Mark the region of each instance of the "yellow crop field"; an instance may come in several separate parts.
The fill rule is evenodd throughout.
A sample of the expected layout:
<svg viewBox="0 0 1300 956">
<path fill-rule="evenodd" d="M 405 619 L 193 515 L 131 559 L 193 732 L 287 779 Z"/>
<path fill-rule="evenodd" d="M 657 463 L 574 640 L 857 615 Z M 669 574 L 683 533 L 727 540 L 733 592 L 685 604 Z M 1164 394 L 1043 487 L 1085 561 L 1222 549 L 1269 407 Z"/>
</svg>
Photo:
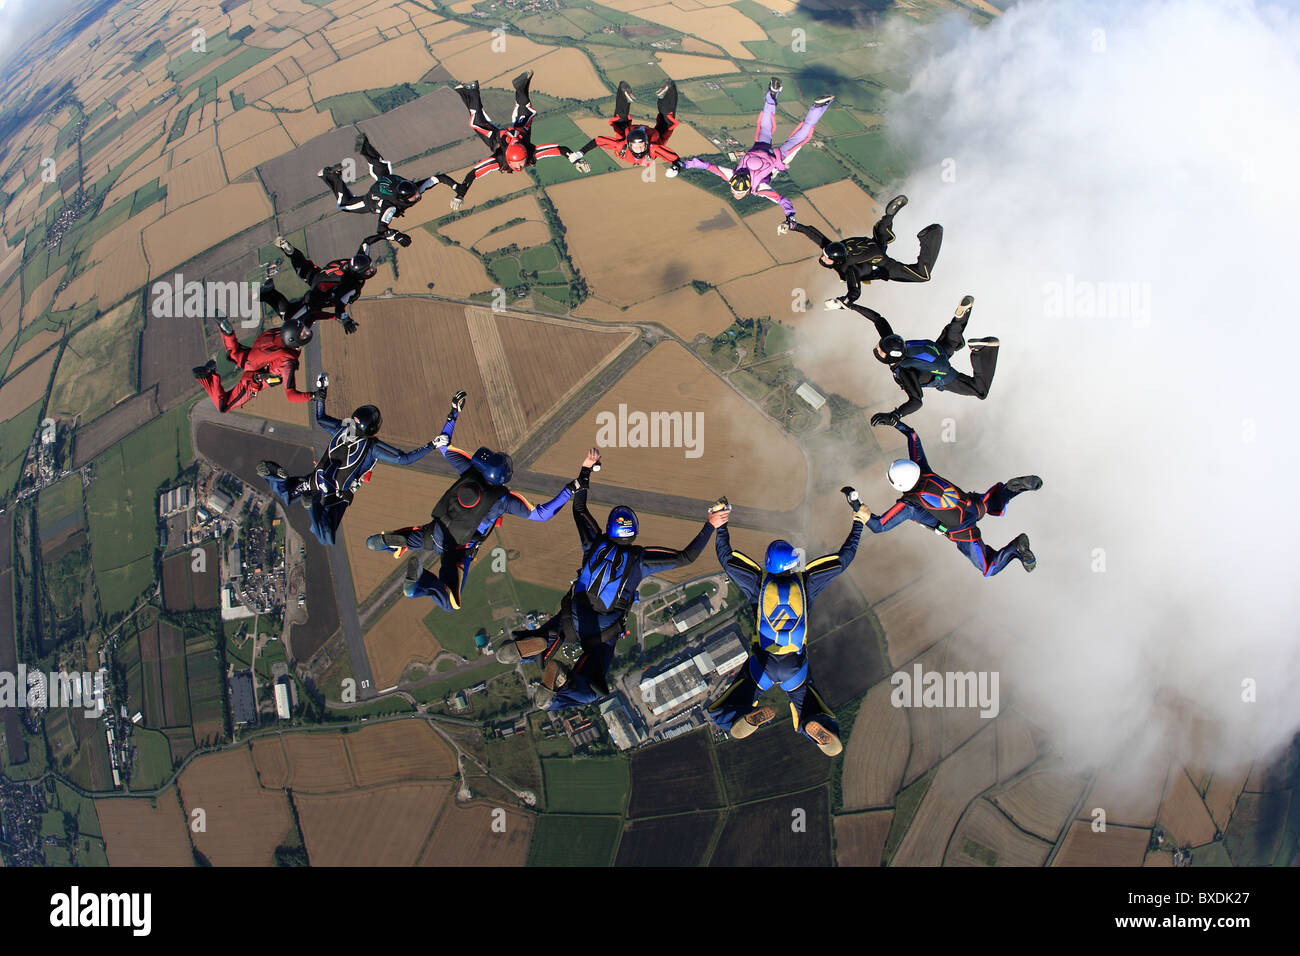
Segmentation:
<svg viewBox="0 0 1300 956">
<path fill-rule="evenodd" d="M 331 733 L 299 734 L 284 735 L 282 742 L 289 775 L 285 785 L 296 793 L 318 793 L 352 789 L 356 785 L 348 761 L 343 736 Z"/>
<path fill-rule="evenodd" d="M 1086 784 L 1084 779 L 1050 771 L 1037 771 L 1024 776 L 994 796 L 997 807 L 1014 821 L 1018 827 L 1050 842 L 1055 842 L 1069 819 Z"/>
<path fill-rule="evenodd" d="M 745 46 L 745 42 L 760 42 L 768 39 L 767 34 L 754 22 L 738 10 L 729 6 L 715 7 L 702 10 L 686 11 L 672 4 L 642 8 L 635 11 L 638 17 L 673 29 L 717 42 L 730 55 L 742 60 L 752 60 L 753 56 Z"/>
<path fill-rule="evenodd" d="M 358 783 L 362 787 L 375 786 L 403 780 L 416 780 L 450 778 L 458 771 L 456 757 L 449 744 L 423 720 L 409 720 L 367 727 L 347 738 L 349 754 Z"/>
<path fill-rule="evenodd" d="M 1037 839 L 1019 829 L 985 799 L 977 799 L 968 809 L 957 826 L 944 858 L 944 866 L 1042 866 L 1051 848 L 1051 843 Z M 989 850 L 996 854 L 996 862 L 991 864 L 988 857 Z"/>
<path fill-rule="evenodd" d="M 265 866 L 271 864 L 275 847 L 281 844 L 293 825 L 287 800 L 282 792 L 265 791 L 259 786 L 249 750 L 242 749 L 203 755 L 186 767 L 178 782 L 184 807 L 204 810 L 207 830 L 192 834 L 194 845 L 214 866 Z"/>
<path fill-rule="evenodd" d="M 421 524 L 428 520 L 429 511 L 451 481 L 449 476 L 431 474 L 414 469 L 378 464 L 370 483 L 359 491 L 344 520 L 344 535 L 357 601 L 365 601 L 378 586 L 401 568 L 386 554 L 366 550 L 364 542 L 369 534 L 388 531 L 405 526 Z"/>
<path fill-rule="evenodd" d="M 645 441 L 642 447 L 607 447 L 610 465 L 601 475 L 603 484 L 709 500 L 726 493 L 733 505 L 751 505 L 771 510 L 791 510 L 803 501 L 807 471 L 801 451 L 789 438 L 680 345 L 668 342 L 659 345 L 635 366 L 539 459 L 534 470 L 552 474 L 569 474 L 588 448 L 603 441 L 614 445 Z M 682 413 L 675 421 L 662 416 L 651 448 L 650 413 Z M 640 413 L 646 418 L 639 435 L 630 413 Z M 625 426 L 619 436 L 620 413 Z"/>
<path fill-rule="evenodd" d="M 295 794 L 295 803 L 312 866 L 411 866 L 417 861 L 439 812 L 452 788 L 449 782 L 399 784 L 377 789 L 323 796 Z"/>
<path fill-rule="evenodd" d="M 7 421 L 15 416 L 38 400 L 44 397 L 57 354 L 56 350 L 51 349 L 22 370 L 5 381 L 0 388 L 0 420 Z"/>
<path fill-rule="evenodd" d="M 739 68 L 729 59 L 683 53 L 660 52 L 655 54 L 661 68 L 671 77 L 679 81 L 700 77 L 741 72 Z"/>
<path fill-rule="evenodd" d="M 1113 867 L 1141 865 L 1151 838 L 1151 830 L 1108 825 L 1104 832 L 1093 832 L 1090 822 L 1080 820 L 1073 823 L 1060 849 L 1052 862 L 1051 866 Z"/>
<path fill-rule="evenodd" d="M 572 254 L 596 296 L 618 305 L 631 305 L 699 279 L 718 285 L 766 266 L 772 260 L 726 202 L 690 185 L 688 173 L 671 180 L 660 175 L 653 183 L 642 182 L 639 168 L 629 168 L 602 175 L 577 179 L 548 188 L 548 192 L 567 228 L 566 240 Z M 630 191 L 655 205 L 656 216 L 640 219 L 636 246 L 627 243 L 627 222 L 623 217 L 608 215 L 607 210 L 624 207 Z M 640 249 L 656 249 L 656 255 L 643 255 Z"/>
<path fill-rule="evenodd" d="M 281 789 L 288 783 L 289 767 L 284 750 L 282 734 L 253 740 L 249 744 L 256 774 L 262 787 L 268 789 Z"/>
<path fill-rule="evenodd" d="M 971 801 L 996 781 L 995 750 L 995 730 L 989 726 L 940 766 L 891 862 L 892 866 L 937 866 L 943 862 L 944 854 L 958 821 Z"/>
<path fill-rule="evenodd" d="M 195 865 L 187 833 L 187 826 L 174 788 L 170 788 L 156 799 L 156 808 L 146 799 L 96 799 L 95 805 L 110 867 L 182 867 Z"/>
<path fill-rule="evenodd" d="M 1170 771 L 1157 821 L 1172 837 L 1178 845 L 1200 846 L 1214 840 L 1217 827 L 1214 820 L 1184 768 L 1175 764 Z"/>
<path fill-rule="evenodd" d="M 449 800 L 419 861 L 421 866 L 522 866 L 526 861 L 534 823 L 534 816 L 508 807 L 503 808 L 505 816 L 505 832 L 500 832 L 492 827 L 495 807 L 479 802 L 462 805 Z"/>
<path fill-rule="evenodd" d="M 577 48 L 563 47 L 547 53 L 527 63 L 527 68 L 535 70 L 535 78 L 530 88 L 534 91 L 561 98 L 590 99 L 611 91 L 602 81 L 588 56 Z M 483 85 L 506 85 L 495 80 L 503 80 L 509 84 L 517 74 L 510 67 L 492 81 Z M 508 42 L 513 43 L 515 38 L 510 37 Z"/>
<path fill-rule="evenodd" d="M 169 213 L 143 230 L 144 246 L 154 274 L 162 274 L 212 246 L 221 240 L 270 217 L 273 209 L 259 184 L 247 183 L 227 185 L 217 192 L 196 201 L 178 211 Z"/>
<path fill-rule="evenodd" d="M 408 663 L 431 663 L 443 647 L 424 624 L 423 619 L 433 607 L 428 600 L 409 600 L 401 597 L 365 635 L 365 645 L 377 686 L 381 689 L 396 685 Z M 370 568 L 382 568 L 390 573 L 403 567 L 405 562 L 396 565 L 386 553 L 367 552 L 361 559 Z M 410 516 L 409 520 L 418 521 L 420 517 Z M 375 531 L 390 530 L 386 527 Z"/>
<path fill-rule="evenodd" d="M 423 39 L 416 33 L 375 46 L 317 71 L 309 77 L 312 95 L 317 100 L 355 90 L 389 86 L 418 79 L 434 67 L 435 61 L 426 48 Z"/>
<path fill-rule="evenodd" d="M 524 195 L 483 211 L 461 216 L 444 226 L 440 227 L 441 234 L 463 246 L 474 246 L 486 237 L 491 230 L 513 219 L 520 218 L 544 222 L 543 213 L 535 197 L 531 195 Z M 435 192 L 429 194 L 427 201 L 434 202 L 442 194 Z"/>
<path fill-rule="evenodd" d="M 550 241 L 551 235 L 546 223 L 538 221 L 528 221 L 488 235 L 475 244 L 474 248 L 481 252 L 488 252 L 514 244 L 523 249 L 544 244 Z"/>
<path fill-rule="evenodd" d="M 285 153 L 294 148 L 293 142 L 284 129 L 278 125 L 246 139 L 234 146 L 223 150 L 223 157 L 227 173 L 232 179 L 237 178 L 260 163 Z"/>
<path fill-rule="evenodd" d="M 819 226 L 825 234 L 833 238 L 852 236 L 870 236 L 874 225 L 883 212 L 882 205 L 851 180 L 845 179 L 809 190 L 804 197 L 832 227 L 833 233 Z M 908 247 L 908 236 L 928 225 L 933 220 L 916 218 L 916 227 L 910 234 L 896 229 L 899 239 L 895 244 L 915 249 L 915 241 Z M 903 226 L 921 213 L 910 206 L 898 215 L 905 218 L 896 221 L 896 226 Z M 814 247 L 802 237 L 796 238 L 811 251 Z M 914 256 L 905 259 L 911 262 Z"/>
<path fill-rule="evenodd" d="M 887 681 L 882 681 L 873 686 L 862 702 L 845 750 L 842 774 L 843 804 L 845 812 L 892 805 L 908 761 L 910 734 L 907 714 L 903 709 L 894 707 L 889 699 L 894 686 Z"/>
<path fill-rule="evenodd" d="M 171 170 L 161 179 L 161 184 L 167 189 L 166 212 L 171 213 L 194 200 L 210 195 L 226 185 L 226 175 L 220 151 L 215 145 L 188 161 L 177 164 L 174 156 Z"/>
</svg>

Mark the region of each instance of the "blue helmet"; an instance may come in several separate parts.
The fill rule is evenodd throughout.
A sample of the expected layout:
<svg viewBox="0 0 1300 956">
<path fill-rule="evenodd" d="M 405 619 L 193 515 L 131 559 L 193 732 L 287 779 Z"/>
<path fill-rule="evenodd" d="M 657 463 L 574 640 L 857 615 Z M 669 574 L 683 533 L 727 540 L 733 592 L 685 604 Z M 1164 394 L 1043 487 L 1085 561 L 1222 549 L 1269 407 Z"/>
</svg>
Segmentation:
<svg viewBox="0 0 1300 956">
<path fill-rule="evenodd" d="M 635 537 L 638 532 L 638 520 L 634 511 L 626 506 L 618 506 L 611 510 L 607 520 L 606 535 L 611 538 L 628 539 Z"/>
<path fill-rule="evenodd" d="M 474 454 L 471 461 L 472 465 L 489 484 L 496 486 L 505 486 L 510 480 L 513 473 L 513 462 L 510 455 L 492 450 L 486 447 L 480 447 Z"/>
<path fill-rule="evenodd" d="M 767 572 L 771 574 L 779 574 L 788 572 L 796 568 L 799 563 L 799 558 L 795 549 L 789 542 L 782 539 L 776 539 L 767 547 L 765 558 L 765 567 Z"/>
</svg>

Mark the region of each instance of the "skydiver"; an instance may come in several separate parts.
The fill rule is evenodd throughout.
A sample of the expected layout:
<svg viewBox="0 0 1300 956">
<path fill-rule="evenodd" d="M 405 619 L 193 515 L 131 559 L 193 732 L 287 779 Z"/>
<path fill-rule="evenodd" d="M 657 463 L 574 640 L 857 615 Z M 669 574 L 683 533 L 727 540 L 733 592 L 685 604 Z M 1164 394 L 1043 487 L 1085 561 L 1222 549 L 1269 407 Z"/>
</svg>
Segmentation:
<svg viewBox="0 0 1300 956">
<path fill-rule="evenodd" d="M 813 685 L 809 671 L 807 623 L 813 599 L 854 560 L 868 512 L 857 498 L 849 499 L 854 512 L 850 533 L 838 552 L 814 559 L 800 572 L 798 554 L 789 542 L 777 539 L 768 546 L 762 567 L 744 553 L 732 551 L 726 526 L 719 527 L 716 548 L 721 566 L 750 602 L 757 621 L 757 631 L 748 660 L 731 684 L 706 710 L 711 720 L 735 739 L 743 739 L 777 716 L 774 707 L 757 707 L 762 693 L 775 684 L 789 697 L 794 730 L 813 740 L 824 754 L 834 757 L 843 750 L 837 721 Z"/>
<path fill-rule="evenodd" d="M 645 577 L 691 564 L 699 557 L 715 529 L 727 520 L 725 511 L 711 511 L 702 529 L 683 550 L 631 544 L 638 532 L 638 518 L 631 508 L 619 505 L 610 511 L 603 531 L 586 506 L 591 469 L 600 461 L 599 449 L 591 448 L 574 483 L 572 507 L 583 551 L 583 563 L 573 584 L 561 602 L 559 612 L 537 630 L 517 631 L 495 649 L 497 660 L 506 663 L 537 659 L 543 666 L 542 686 L 535 697 L 535 705 L 544 711 L 584 705 L 610 693 L 607 680 L 617 641 L 625 634 L 627 614 Z"/>
<path fill-rule="evenodd" d="M 796 222 L 792 216 L 778 226 L 778 235 L 791 230 L 803 234 L 816 244 L 821 251 L 819 262 L 823 267 L 834 270 L 847 284 L 847 295 L 826 301 L 826 309 L 847 307 L 860 297 L 862 282 L 888 280 L 906 282 L 923 282 L 929 280 L 942 243 L 943 227 L 935 222 L 916 234 L 920 244 L 919 260 L 909 265 L 892 258 L 886 253 L 886 247 L 894 241 L 893 217 L 909 201 L 904 194 L 890 200 L 883 215 L 873 227 L 872 236 L 831 240 L 814 227 Z"/>
<path fill-rule="evenodd" d="M 1036 568 L 1036 558 L 1031 550 L 1028 536 L 1022 532 L 1007 546 L 996 550 L 983 543 L 978 523 L 986 514 L 1001 516 L 1010 500 L 1019 494 L 1041 488 L 1043 479 L 1034 475 L 1024 476 L 997 483 L 982 495 L 971 495 L 931 471 L 917 434 L 906 423 L 899 422 L 893 426 L 907 438 L 909 458 L 894 461 L 888 468 L 888 480 L 902 495 L 888 511 L 867 521 L 867 528 L 874 533 L 889 531 L 904 521 L 911 520 L 946 536 L 986 578 L 997 574 L 1013 559 L 1019 559 L 1027 573 Z"/>
<path fill-rule="evenodd" d="M 307 402 L 314 393 L 297 390 L 295 383 L 301 348 L 311 340 L 313 333 L 311 327 L 288 321 L 283 326 L 262 331 L 250 346 L 242 346 L 235 337 L 233 326 L 223 317 L 219 324 L 222 339 L 228 356 L 243 373 L 230 390 L 223 389 L 213 360 L 193 369 L 195 377 L 221 413 L 240 407 L 249 401 L 265 387 L 284 384 L 286 398 L 293 403 Z"/>
<path fill-rule="evenodd" d="M 774 131 L 776 104 L 783 85 L 775 76 L 770 81 L 763 108 L 757 122 L 755 144 L 740 160 L 734 170 L 693 157 L 682 162 L 683 169 L 706 170 L 728 181 L 733 198 L 738 201 L 751 194 L 765 198 L 780 205 L 789 221 L 796 214 L 793 204 L 771 188 L 770 182 L 777 172 L 788 169 L 799 149 L 812 138 L 815 126 L 834 100 L 834 95 L 824 95 L 816 99 L 803 120 L 782 146 L 774 148 L 771 143 Z"/>
<path fill-rule="evenodd" d="M 670 79 L 657 90 L 657 118 L 653 127 L 634 123 L 630 118 L 630 105 L 636 99 L 626 81 L 619 81 L 615 104 L 615 115 L 608 121 L 616 135 L 594 137 L 575 154 L 579 160 L 598 147 L 627 162 L 651 168 L 657 158 L 669 164 L 665 176 L 675 177 L 682 168 L 680 157 L 666 145 L 677 124 L 676 115 L 678 93 L 674 82 Z"/>
<path fill-rule="evenodd" d="M 368 251 L 370 244 L 384 237 L 377 234 L 365 238 L 350 258 L 336 259 L 319 268 L 283 237 L 276 237 L 275 244 L 289 257 L 295 273 L 309 287 L 302 298 L 291 301 L 276 289 L 273 280 L 268 278 L 261 287 L 261 301 L 267 304 L 285 321 L 293 321 L 310 326 L 322 319 L 335 319 L 341 324 L 346 335 L 354 333 L 359 325 L 348 313 L 348 306 L 359 296 L 366 281 L 377 273 Z"/>
<path fill-rule="evenodd" d="M 513 515 L 535 521 L 549 521 L 573 495 L 572 483 L 567 484 L 549 501 L 535 508 L 524 496 L 508 488 L 514 467 L 510 455 L 481 446 L 472 456 L 449 444 L 459 415 L 465 406 L 466 392 L 455 393 L 445 425 L 433 444 L 461 476 L 447 490 L 432 509 L 432 520 L 424 525 L 370 536 L 365 543 L 370 550 L 391 552 L 396 559 L 413 550 L 406 564 L 405 597 L 430 597 L 443 611 L 459 610 L 463 587 L 478 546 L 504 516 Z M 441 558 L 437 574 L 423 569 L 422 551 L 428 551 Z"/>
<path fill-rule="evenodd" d="M 317 377 L 315 397 L 315 417 L 317 424 L 331 435 L 328 446 L 309 476 L 290 477 L 278 463 L 264 460 L 257 465 L 257 473 L 265 479 L 275 497 L 287 506 L 298 499 L 309 509 L 312 532 L 323 545 L 333 546 L 343 515 L 362 483 L 369 482 L 374 465 L 379 462 L 400 466 L 410 465 L 426 456 L 434 447 L 433 440 L 412 451 L 403 452 L 376 438 L 382 423 L 381 411 L 374 405 L 360 406 L 346 422 L 329 415 L 324 410 L 329 377 L 323 374 Z"/>
<path fill-rule="evenodd" d="M 922 389 L 931 388 L 954 394 L 974 396 L 982 400 L 987 397 L 994 377 L 1000 342 L 995 336 L 965 340 L 963 335 L 975 299 L 967 294 L 961 301 L 937 340 L 905 340 L 894 332 L 884 317 L 874 310 L 854 303 L 848 307 L 872 321 L 880 340 L 873 352 L 877 359 L 890 367 L 895 380 L 906 394 L 907 400 L 894 411 L 874 414 L 870 424 L 891 426 L 922 407 Z M 952 369 L 949 358 L 964 345 L 969 346 L 973 376 Z"/>
<path fill-rule="evenodd" d="M 361 214 L 374 213 L 379 217 L 376 237 L 396 242 L 403 247 L 410 245 L 410 236 L 391 227 L 391 221 L 420 200 L 423 193 L 437 183 L 437 176 L 421 181 L 412 181 L 395 173 L 391 162 L 387 161 L 371 144 L 366 134 L 361 133 L 356 140 L 355 148 L 367 161 L 370 174 L 375 181 L 366 193 L 359 197 L 352 193 L 343 178 L 343 166 L 338 164 L 323 168 L 317 172 L 335 195 L 338 209 Z"/>
<path fill-rule="evenodd" d="M 452 187 L 454 194 L 449 206 L 453 211 L 459 210 L 469 189 L 477 179 L 494 172 L 513 173 L 534 165 L 539 159 L 564 156 L 583 173 L 590 173 L 590 164 L 583 159 L 582 153 L 558 144 L 535 146 L 531 141 L 531 125 L 537 113 L 530 103 L 529 85 L 534 71 L 526 70 L 514 79 L 515 103 L 510 124 L 504 128 L 498 127 L 488 116 L 483 108 L 478 81 L 456 85 L 455 89 L 469 111 L 469 125 L 491 151 L 490 155 L 472 167 L 463 182 L 458 182 L 449 174 L 439 173 L 430 182 L 439 182 Z"/>
</svg>

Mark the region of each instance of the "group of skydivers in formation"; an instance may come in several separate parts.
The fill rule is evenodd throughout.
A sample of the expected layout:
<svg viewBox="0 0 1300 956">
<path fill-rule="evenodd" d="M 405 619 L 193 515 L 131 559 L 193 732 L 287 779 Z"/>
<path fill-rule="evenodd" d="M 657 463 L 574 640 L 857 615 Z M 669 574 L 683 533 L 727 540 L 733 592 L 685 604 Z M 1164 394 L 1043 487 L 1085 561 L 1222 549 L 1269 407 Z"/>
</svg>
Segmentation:
<svg viewBox="0 0 1300 956">
<path fill-rule="evenodd" d="M 315 419 L 331 438 L 310 475 L 291 476 L 275 462 L 260 462 L 258 472 L 283 504 L 300 501 L 309 509 L 312 531 L 323 544 L 332 545 L 344 513 L 376 462 L 409 466 L 437 448 L 458 474 L 425 523 L 367 537 L 367 548 L 407 558 L 404 595 L 430 598 L 442 610 L 458 611 L 470 566 L 482 541 L 507 515 L 547 522 L 571 501 L 582 549 L 582 565 L 555 615 L 537 630 L 518 631 L 494 649 L 500 662 L 536 661 L 544 671 L 535 701 L 542 710 L 581 706 L 608 694 L 607 674 L 643 578 L 696 561 L 714 533 L 719 563 L 750 604 L 758 629 L 746 666 L 707 710 L 712 721 L 739 740 L 776 717 L 774 708 L 757 706 L 762 693 L 775 683 L 789 697 L 794 727 L 832 757 L 842 749 L 836 720 L 812 684 L 807 653 L 809 612 L 814 598 L 853 561 L 864 527 L 877 534 L 911 520 L 949 538 L 986 578 L 1016 559 L 1030 572 L 1037 563 L 1024 533 L 999 550 L 984 544 L 978 523 L 986 514 L 1002 515 L 1010 499 L 1043 483 L 1034 475 L 999 482 L 982 494 L 970 494 L 931 470 L 918 435 L 902 420 L 920 407 L 924 388 L 986 398 L 994 377 L 999 340 L 963 337 L 974 299 L 966 295 L 936 340 L 904 340 L 879 313 L 858 303 L 862 284 L 874 281 L 928 282 L 942 242 L 942 226 L 933 223 L 920 231 L 918 261 L 907 265 L 888 256 L 895 216 L 908 200 L 900 195 L 890 200 L 870 236 L 833 239 L 797 220 L 795 206 L 772 188 L 771 179 L 789 166 L 835 97 L 819 96 L 786 142 L 772 146 L 780 79 L 772 78 L 756 128 L 755 144 L 730 169 L 696 158 L 683 160 L 667 145 L 676 124 L 677 89 L 671 80 L 657 91 L 658 111 L 653 125 L 630 118 L 634 95 L 626 83 L 618 84 L 611 135 L 595 137 L 581 149 L 531 142 L 530 70 L 514 79 L 515 102 L 510 124 L 498 127 L 486 114 L 477 82 L 456 85 L 473 129 L 490 151 L 460 182 L 441 172 L 418 182 L 399 176 L 362 133 L 355 146 L 369 167 L 372 184 L 361 196 L 351 192 L 340 164 L 319 171 L 343 211 L 378 215 L 377 228 L 350 257 L 319 267 L 281 237 L 275 240 L 308 290 L 292 302 L 266 280 L 261 299 L 283 322 L 244 347 L 227 320 L 220 322 L 223 345 L 242 375 L 230 389 L 223 389 L 213 361 L 193 371 L 221 412 L 242 406 L 265 387 L 283 382 L 289 401 L 315 400 Z M 468 395 L 456 392 L 440 434 L 422 447 L 404 452 L 379 439 L 380 409 L 365 404 L 344 420 L 325 413 L 328 376 L 318 375 L 313 391 L 301 391 L 294 385 L 299 356 L 320 319 L 336 319 L 349 335 L 358 329 L 348 310 L 375 271 L 368 251 L 383 239 L 406 247 L 413 240 L 392 224 L 436 184 L 452 188 L 451 209 L 458 210 L 476 179 L 494 172 L 516 173 L 550 157 L 564 157 L 583 173 L 591 171 L 585 155 L 596 147 L 637 166 L 668 163 L 667 176 L 700 169 L 725 178 L 736 201 L 753 194 L 779 204 L 786 215 L 777 233 L 799 232 L 818 246 L 820 263 L 845 281 L 848 291 L 825 306 L 854 310 L 872 322 L 880 341 L 873 351 L 905 393 L 905 401 L 891 412 L 872 415 L 871 426 L 894 426 L 907 439 L 907 456 L 888 465 L 887 478 L 901 496 L 884 514 L 873 515 L 853 488 L 842 489 L 853 512 L 850 532 L 838 551 L 801 564 L 799 554 L 787 540 L 773 540 L 761 562 L 732 549 L 727 528 L 730 505 L 720 497 L 695 538 L 683 549 L 637 545 L 638 518 L 630 507 L 614 507 L 602 528 L 586 504 L 591 473 L 600 468 L 600 450 L 592 448 L 582 462 L 578 476 L 537 507 L 509 487 L 514 465 L 508 453 L 484 447 L 469 455 L 451 443 Z M 949 360 L 964 346 L 970 349 L 973 374 L 957 372 Z"/>
</svg>

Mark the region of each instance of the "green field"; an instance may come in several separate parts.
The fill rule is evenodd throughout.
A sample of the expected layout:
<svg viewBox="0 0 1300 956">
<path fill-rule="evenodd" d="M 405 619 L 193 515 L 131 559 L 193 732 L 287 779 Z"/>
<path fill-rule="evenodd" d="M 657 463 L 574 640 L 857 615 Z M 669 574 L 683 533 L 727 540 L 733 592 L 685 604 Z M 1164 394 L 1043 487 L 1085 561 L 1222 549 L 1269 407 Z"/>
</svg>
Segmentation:
<svg viewBox="0 0 1300 956">
<path fill-rule="evenodd" d="M 538 146 L 557 143 L 573 150 L 580 149 L 590 138 L 583 134 L 567 115 L 552 115 L 534 120 L 531 139 Z M 584 175 L 563 157 L 540 159 L 531 169 L 536 181 L 544 187 L 576 179 Z"/>
<path fill-rule="evenodd" d="M 138 303 L 129 302 L 73 335 L 62 354 L 50 394 L 49 414 L 56 417 L 78 417 L 82 425 L 88 424 L 124 398 L 134 393 L 137 375 L 138 341 L 143 325 L 143 315 Z"/>
<path fill-rule="evenodd" d="M 100 594 L 102 611 L 106 616 L 126 611 L 154 580 L 154 551 L 158 544 L 156 491 L 163 482 L 175 477 L 193 461 L 187 403 L 167 413 L 130 435 L 92 461 L 95 478 L 86 492 L 87 515 L 91 531 L 93 568 Z"/>
<path fill-rule="evenodd" d="M 611 864 L 623 824 L 622 818 L 615 817 L 560 815 L 547 813 L 538 819 L 530 847 L 527 866 L 607 866 Z"/>
<path fill-rule="evenodd" d="M 41 418 L 41 411 L 45 401 L 43 397 L 9 421 L 0 424 L 0 497 L 6 496 L 14 490 L 22 473 L 22 465 Z"/>
<path fill-rule="evenodd" d="M 623 813 L 630 783 L 627 761 L 620 757 L 605 758 L 549 759 L 542 762 L 549 810 L 559 812 L 586 813 Z"/>
<path fill-rule="evenodd" d="M 131 741 L 136 750 L 131 781 L 132 786 L 137 789 L 151 789 L 162 785 L 172 774 L 172 763 L 170 746 L 165 735 L 159 731 L 136 726 L 131 735 Z"/>
<path fill-rule="evenodd" d="M 840 136 L 831 141 L 827 148 L 842 156 L 865 173 L 874 182 L 886 185 L 901 179 L 908 164 L 908 157 L 887 141 L 883 133 L 872 131 L 850 136 Z M 803 158 L 801 153 L 796 162 Z"/>
<path fill-rule="evenodd" d="M 74 515 L 82 515 L 82 484 L 80 476 L 72 475 L 42 490 L 38 496 L 38 511 L 39 525 L 43 530 L 52 528 Z"/>
</svg>

